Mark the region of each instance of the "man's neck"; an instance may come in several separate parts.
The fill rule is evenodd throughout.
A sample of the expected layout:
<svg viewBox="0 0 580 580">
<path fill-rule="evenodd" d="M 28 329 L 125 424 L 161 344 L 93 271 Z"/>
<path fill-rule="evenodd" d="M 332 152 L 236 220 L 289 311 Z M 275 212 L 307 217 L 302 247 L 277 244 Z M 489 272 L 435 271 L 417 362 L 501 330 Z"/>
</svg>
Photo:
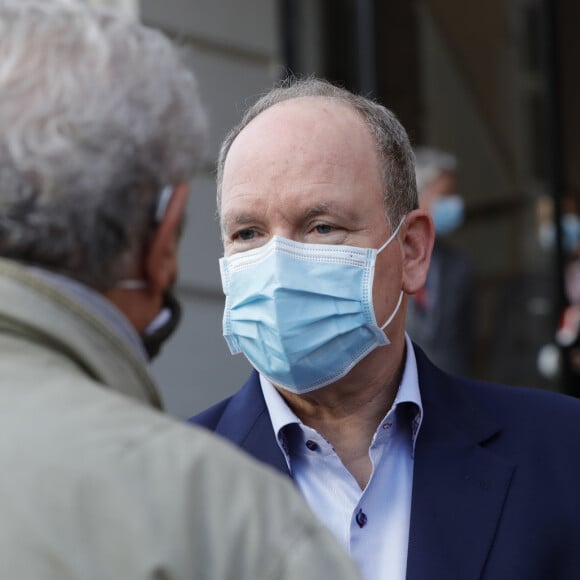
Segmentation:
<svg viewBox="0 0 580 580">
<path fill-rule="evenodd" d="M 278 389 L 288 405 L 303 423 L 315 429 L 331 444 L 345 466 L 357 480 L 363 490 L 372 474 L 372 466 L 369 455 L 369 448 L 378 425 L 392 406 L 400 383 L 405 361 L 404 340 L 399 348 L 393 344 L 377 349 L 369 355 L 343 379 L 324 388 L 302 395 L 297 395 Z"/>
</svg>

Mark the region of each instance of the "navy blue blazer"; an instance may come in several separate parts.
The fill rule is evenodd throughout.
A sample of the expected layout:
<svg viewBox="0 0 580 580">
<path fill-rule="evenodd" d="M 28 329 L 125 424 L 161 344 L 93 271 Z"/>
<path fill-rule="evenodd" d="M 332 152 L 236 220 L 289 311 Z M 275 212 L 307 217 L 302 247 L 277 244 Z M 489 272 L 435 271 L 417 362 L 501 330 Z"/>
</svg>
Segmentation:
<svg viewBox="0 0 580 580">
<path fill-rule="evenodd" d="M 407 571 L 406 580 L 580 580 L 580 400 L 539 390 L 504 386 L 453 377 L 436 368 L 419 349 L 415 347 L 424 418 L 416 444 Z M 204 426 L 225 437 L 258 459 L 289 475 L 285 460 L 277 444 L 257 375 L 254 371 L 248 380 L 236 394 L 191 419 L 193 423 Z"/>
</svg>

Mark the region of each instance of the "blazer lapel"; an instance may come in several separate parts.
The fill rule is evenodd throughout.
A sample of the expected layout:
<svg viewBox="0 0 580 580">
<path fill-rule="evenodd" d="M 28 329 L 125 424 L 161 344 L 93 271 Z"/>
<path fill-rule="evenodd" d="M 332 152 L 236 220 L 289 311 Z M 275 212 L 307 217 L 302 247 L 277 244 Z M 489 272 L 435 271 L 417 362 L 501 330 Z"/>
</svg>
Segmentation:
<svg viewBox="0 0 580 580">
<path fill-rule="evenodd" d="M 274 431 L 263 396 L 259 381 L 259 377 L 257 371 L 252 371 L 250 377 L 240 390 L 230 400 L 217 426 L 215 431 L 245 450 L 260 461 L 268 464 L 289 476 L 290 474 L 284 457 L 278 445 Z"/>
<path fill-rule="evenodd" d="M 470 388 L 461 381 L 448 376 L 432 366 L 420 350 L 416 350 L 424 418 L 417 442 L 415 460 L 407 573 L 407 580 L 427 580 L 455 578 L 463 580 L 476 580 L 480 577 L 496 531 L 515 466 L 482 445 L 498 434 L 499 428 L 478 415 L 464 399 L 465 390 Z"/>
</svg>

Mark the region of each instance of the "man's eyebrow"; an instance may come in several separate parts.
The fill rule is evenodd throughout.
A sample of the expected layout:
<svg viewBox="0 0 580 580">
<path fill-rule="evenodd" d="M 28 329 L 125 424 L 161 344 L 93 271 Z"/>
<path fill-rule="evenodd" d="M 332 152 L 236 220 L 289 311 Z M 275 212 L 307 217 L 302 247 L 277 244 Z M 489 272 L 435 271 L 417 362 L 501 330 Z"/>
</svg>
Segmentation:
<svg viewBox="0 0 580 580">
<path fill-rule="evenodd" d="M 338 204 L 330 202 L 323 202 L 307 209 L 304 214 L 304 219 L 309 219 L 323 215 L 328 215 L 341 216 L 347 218 L 354 219 L 355 211 L 350 211 Z"/>
<path fill-rule="evenodd" d="M 307 210 L 304 214 L 304 218 L 309 218 L 316 217 L 323 214 L 332 213 L 332 204 L 327 203 L 325 202 L 312 207 Z"/>
<path fill-rule="evenodd" d="M 233 225 L 243 225 L 256 222 L 256 218 L 249 215 L 235 215 L 231 216 L 227 216 L 224 218 L 222 218 L 222 228 L 230 227 Z"/>
</svg>

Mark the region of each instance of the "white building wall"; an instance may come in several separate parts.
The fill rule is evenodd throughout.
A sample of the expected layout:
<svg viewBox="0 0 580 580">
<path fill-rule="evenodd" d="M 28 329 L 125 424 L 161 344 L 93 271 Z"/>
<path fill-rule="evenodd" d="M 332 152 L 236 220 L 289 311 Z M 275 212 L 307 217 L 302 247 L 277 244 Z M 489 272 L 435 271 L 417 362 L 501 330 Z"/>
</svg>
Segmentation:
<svg viewBox="0 0 580 580">
<path fill-rule="evenodd" d="M 198 78 L 203 99 L 210 118 L 211 138 L 206 167 L 201 176 L 194 181 L 189 204 L 186 230 L 181 246 L 181 270 L 177 293 L 184 306 L 184 318 L 179 329 L 153 366 L 154 373 L 159 382 L 166 408 L 171 413 L 180 417 L 187 417 L 234 392 L 245 380 L 250 368 L 243 356 L 230 354 L 221 332 L 223 298 L 219 274 L 218 259 L 222 254 L 218 225 L 215 216 L 215 189 L 213 171 L 219 144 L 229 129 L 240 120 L 243 109 L 269 87 L 279 74 L 278 0 L 140 0 L 140 18 L 145 24 L 157 27 L 191 48 L 191 64 Z"/>
</svg>

